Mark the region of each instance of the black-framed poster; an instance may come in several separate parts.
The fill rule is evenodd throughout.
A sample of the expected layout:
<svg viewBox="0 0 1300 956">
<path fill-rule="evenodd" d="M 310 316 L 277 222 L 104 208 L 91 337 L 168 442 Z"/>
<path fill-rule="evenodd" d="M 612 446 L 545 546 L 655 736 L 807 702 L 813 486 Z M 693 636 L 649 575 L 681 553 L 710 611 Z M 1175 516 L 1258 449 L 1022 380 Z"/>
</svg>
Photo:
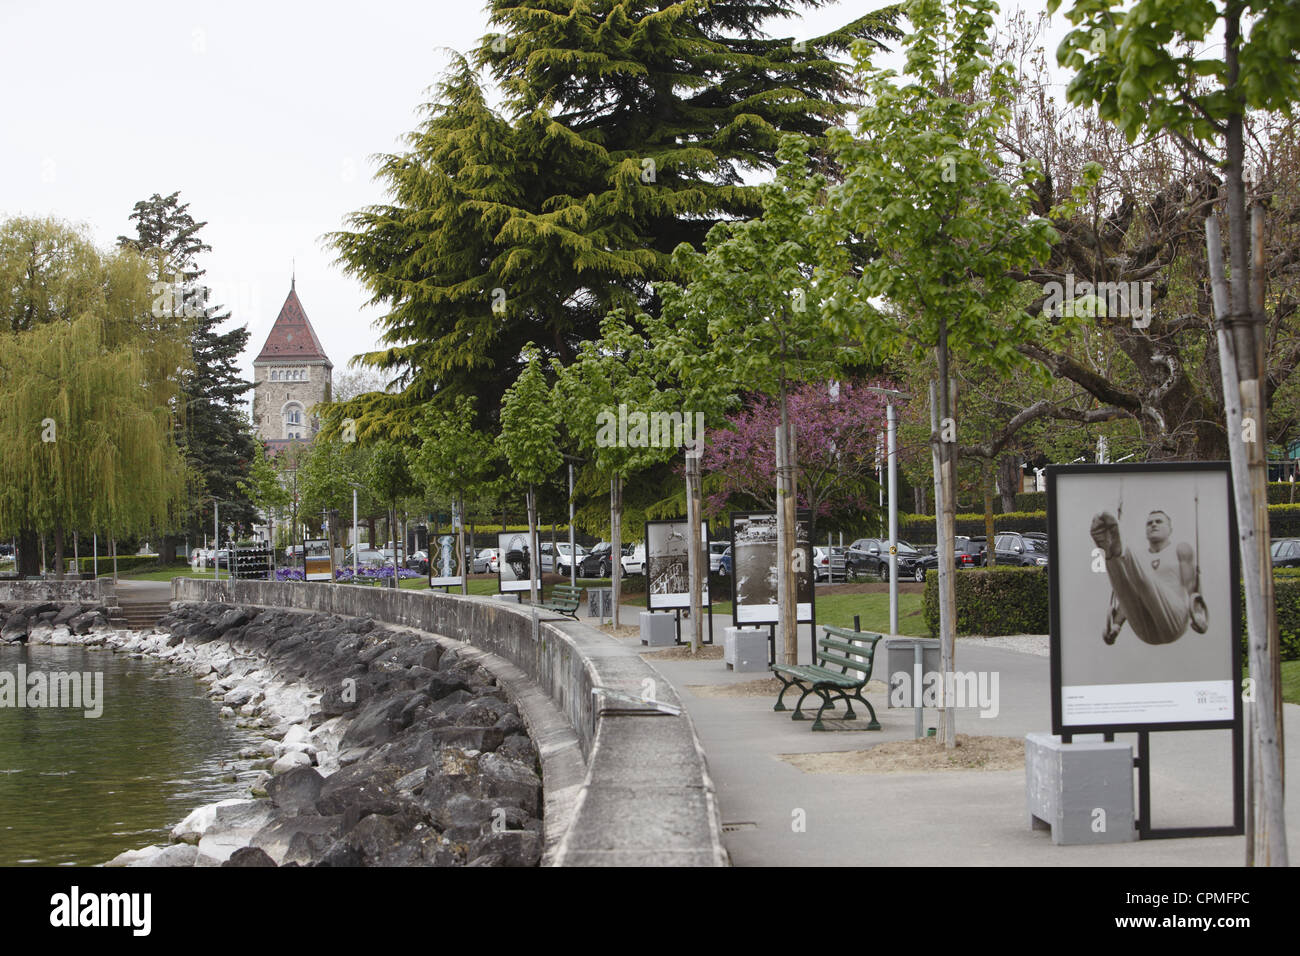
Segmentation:
<svg viewBox="0 0 1300 956">
<path fill-rule="evenodd" d="M 529 536 L 527 532 L 500 532 L 498 536 L 499 559 L 498 564 L 498 585 L 500 593 L 512 593 L 530 590 L 530 574 L 536 574 L 536 562 L 531 561 L 530 550 L 528 543 Z M 540 577 L 537 577 L 537 586 L 540 594 Z"/>
<path fill-rule="evenodd" d="M 1241 720 L 1241 624 L 1239 560 L 1229 465 L 1222 462 L 1176 462 L 1155 464 L 1050 466 L 1047 472 L 1053 733 L 1061 734 L 1163 730 L 1233 728 Z"/>
<path fill-rule="evenodd" d="M 453 533 L 440 535 L 429 540 L 428 555 L 428 583 L 430 587 L 462 585 L 464 580 L 464 562 L 458 558 L 457 550 L 458 535 Z"/>
<path fill-rule="evenodd" d="M 734 596 L 734 619 L 737 624 L 771 624 L 779 622 L 777 575 L 777 517 L 775 512 L 750 512 L 731 514 L 733 592 Z M 802 563 L 796 559 L 796 616 L 799 623 L 813 622 L 813 569 L 810 520 L 807 510 L 801 510 L 796 521 L 796 545 L 802 553 Z"/>
<path fill-rule="evenodd" d="M 647 606 L 652 610 L 659 609 L 686 608 L 690 606 L 689 556 L 689 522 L 684 519 L 646 521 L 646 550 Z M 701 595 L 702 606 L 709 604 L 707 547 L 709 538 L 707 522 L 701 522 L 702 540 L 696 557 L 701 563 L 702 590 Z"/>
</svg>

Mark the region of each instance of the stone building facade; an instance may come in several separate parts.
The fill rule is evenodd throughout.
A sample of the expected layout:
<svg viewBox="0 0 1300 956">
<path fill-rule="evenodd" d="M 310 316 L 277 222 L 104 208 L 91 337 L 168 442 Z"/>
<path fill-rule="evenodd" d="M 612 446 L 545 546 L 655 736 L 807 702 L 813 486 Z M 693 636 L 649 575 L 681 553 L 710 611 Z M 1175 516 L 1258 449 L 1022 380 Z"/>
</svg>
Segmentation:
<svg viewBox="0 0 1300 956">
<path fill-rule="evenodd" d="M 319 428 L 319 420 L 313 413 L 314 405 L 332 400 L 332 363 L 326 354 L 297 296 L 294 282 L 263 347 L 253 363 L 254 374 L 253 423 L 257 435 L 265 440 L 272 453 L 277 453 L 296 441 L 310 442 Z"/>
</svg>

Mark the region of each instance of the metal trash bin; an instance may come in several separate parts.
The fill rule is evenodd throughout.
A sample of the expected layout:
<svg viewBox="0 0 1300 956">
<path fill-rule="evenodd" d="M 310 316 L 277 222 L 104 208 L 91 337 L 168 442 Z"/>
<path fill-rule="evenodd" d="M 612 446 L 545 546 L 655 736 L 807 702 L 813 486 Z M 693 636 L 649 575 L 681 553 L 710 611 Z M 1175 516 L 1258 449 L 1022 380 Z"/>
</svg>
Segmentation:
<svg viewBox="0 0 1300 956">
<path fill-rule="evenodd" d="M 926 673 L 941 671 L 941 651 L 939 638 L 928 638 L 899 637 L 885 639 L 887 675 L 890 690 L 888 704 L 891 708 L 896 706 L 909 708 L 915 706 L 913 694 L 918 690 L 914 679 L 915 659 L 915 649 L 919 647 L 922 652 L 922 679 Z M 901 682 L 905 691 L 899 699 L 904 703 L 896 704 L 896 690 Z M 906 675 L 905 679 L 895 677 L 901 672 Z"/>
</svg>

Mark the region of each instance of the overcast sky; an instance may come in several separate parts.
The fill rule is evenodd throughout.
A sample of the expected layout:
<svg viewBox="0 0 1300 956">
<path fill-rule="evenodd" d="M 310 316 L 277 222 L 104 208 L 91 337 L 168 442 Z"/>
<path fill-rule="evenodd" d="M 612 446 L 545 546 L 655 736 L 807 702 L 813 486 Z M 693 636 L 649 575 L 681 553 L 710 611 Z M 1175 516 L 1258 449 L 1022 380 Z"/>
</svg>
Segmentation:
<svg viewBox="0 0 1300 956">
<path fill-rule="evenodd" d="M 346 214 L 384 198 L 373 178 L 373 154 L 399 150 L 402 136 L 416 127 L 418 109 L 448 63 L 447 47 L 467 53 L 487 30 L 486 12 L 478 0 L 263 2 L 51 2 L 0 0 L 0 80 L 5 106 L 0 132 L 0 217 L 50 215 L 86 225 L 101 246 L 132 230 L 127 218 L 137 200 L 178 190 L 195 218 L 208 223 L 201 236 L 214 249 L 201 260 L 216 295 L 251 332 L 245 375 L 286 295 L 296 261 L 297 291 L 339 375 L 353 355 L 376 348 L 375 317 L 360 284 L 343 274 L 322 242 L 323 234 L 343 227 Z M 771 31 L 776 35 L 812 36 L 883 4 L 885 0 L 847 0 Z"/>
</svg>

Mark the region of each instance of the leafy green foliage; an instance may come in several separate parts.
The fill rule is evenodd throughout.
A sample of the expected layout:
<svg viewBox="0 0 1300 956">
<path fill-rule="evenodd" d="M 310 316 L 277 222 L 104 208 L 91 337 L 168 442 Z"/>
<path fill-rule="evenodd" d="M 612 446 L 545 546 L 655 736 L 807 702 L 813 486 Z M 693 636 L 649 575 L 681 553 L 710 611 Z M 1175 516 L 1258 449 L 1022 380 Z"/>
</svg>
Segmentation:
<svg viewBox="0 0 1300 956">
<path fill-rule="evenodd" d="M 371 393 L 348 404 L 345 414 L 361 421 L 361 436 L 405 437 L 421 403 L 464 395 L 498 397 L 520 372 L 519 355 L 530 340 L 566 365 L 612 307 L 658 310 L 651 283 L 678 275 L 669 255 L 682 241 L 698 247 L 713 224 L 758 212 L 759 192 L 743 183 L 744 172 L 771 168 L 781 132 L 817 136 L 847 109 L 854 92 L 849 72 L 830 56 L 858 39 L 873 44 L 893 34 L 894 11 L 871 13 L 806 44 L 764 36 L 761 28 L 822 0 L 779 0 L 665 4 L 648 0 L 493 0 L 489 18 L 499 33 L 485 37 L 473 61 L 459 60 L 437 89 L 423 125 L 408 138 L 408 151 L 385 157 L 379 173 L 391 200 L 353 215 L 348 230 L 329 237 L 347 271 L 364 281 L 375 304 L 385 304 L 383 347 L 361 359 L 392 374 L 402 394 Z M 488 70 L 506 94 L 503 115 L 490 109 L 475 67 Z"/>
<path fill-rule="evenodd" d="M 440 410 L 432 406 L 426 406 L 423 417 L 414 427 L 420 443 L 411 456 L 412 475 L 425 490 L 439 496 L 452 497 L 463 495 L 483 481 L 493 472 L 497 457 L 497 450 L 490 435 L 474 428 L 475 412 L 473 399 L 461 396 L 450 410 Z"/>
<path fill-rule="evenodd" d="M 558 446 L 559 413 L 555 408 L 541 368 L 539 355 L 531 348 L 527 350 L 524 371 L 504 395 L 501 410 L 501 430 L 497 443 L 517 481 L 530 485 L 541 484 L 562 464 L 562 456 Z"/>
<path fill-rule="evenodd" d="M 838 129 L 829 135 L 836 156 L 846 169 L 844 182 L 831 188 L 820 228 L 823 270 L 835 294 L 822 297 L 828 315 L 872 355 L 884 359 L 906 345 L 918 352 L 939 345 L 941 325 L 954 352 L 979 357 L 980 363 L 1003 372 L 1022 363 L 1014 346 L 1044 333 L 1045 320 L 1017 306 L 1023 299 L 1014 276 L 1045 260 L 1057 236 L 1049 221 L 1032 215 L 1032 186 L 1040 174 L 1034 165 L 1007 162 L 996 137 L 1010 119 L 1015 93 L 1011 64 L 991 65 L 987 33 L 995 6 L 990 0 L 972 0 L 946 5 L 939 0 L 911 0 L 904 9 L 915 30 L 907 36 L 905 77 L 874 68 L 860 57 L 869 104 L 860 112 L 858 137 Z M 849 256 L 855 241 L 868 244 L 871 255 L 859 271 Z M 886 316 L 871 304 L 885 299 L 895 311 Z"/>
<path fill-rule="evenodd" d="M 1249 32 L 1240 40 L 1235 77 L 1225 59 L 1212 54 L 1222 48 L 1223 5 L 1205 0 L 1147 0 L 1135 5 L 1119 0 L 1088 0 L 1073 3 L 1065 15 L 1075 28 L 1064 37 L 1057 51 L 1058 62 L 1075 71 L 1066 93 L 1071 103 L 1096 105 L 1101 118 L 1116 124 L 1131 142 L 1146 131 L 1167 130 L 1187 140 L 1210 142 L 1219 138 L 1229 117 L 1245 108 L 1289 112 L 1300 96 L 1300 65 L 1294 52 L 1300 48 L 1300 4 L 1292 0 L 1239 0 L 1227 5 L 1249 22 Z M 1062 6 L 1062 0 L 1047 0 L 1051 14 Z"/>
<path fill-rule="evenodd" d="M 959 571 L 954 577 L 956 596 L 956 620 L 955 633 L 971 635 L 1046 634 L 1050 625 L 1049 575 L 1046 569 L 1036 568 L 994 567 Z M 932 635 L 939 632 L 938 574 L 931 574 L 927 576 L 924 596 L 924 617 Z"/>
</svg>

